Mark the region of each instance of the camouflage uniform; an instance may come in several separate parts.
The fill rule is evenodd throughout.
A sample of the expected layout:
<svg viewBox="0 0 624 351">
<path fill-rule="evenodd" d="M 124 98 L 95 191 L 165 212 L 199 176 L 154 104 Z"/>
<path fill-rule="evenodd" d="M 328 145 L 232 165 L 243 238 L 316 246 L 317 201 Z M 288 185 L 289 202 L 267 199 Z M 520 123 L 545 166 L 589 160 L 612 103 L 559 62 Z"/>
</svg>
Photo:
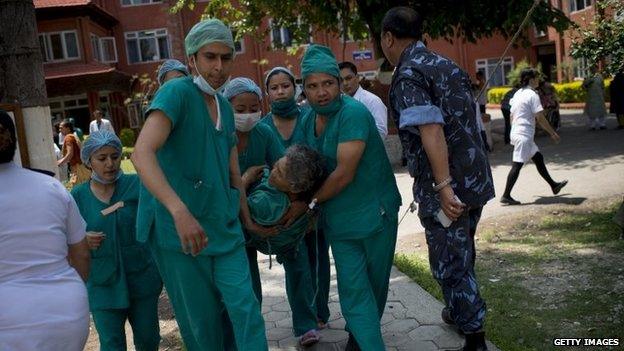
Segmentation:
<svg viewBox="0 0 624 351">
<path fill-rule="evenodd" d="M 408 164 L 408 169 L 414 180 L 413 191 L 415 199 L 419 204 L 419 216 L 426 231 L 432 273 L 442 287 L 447 306 L 451 308 L 451 316 L 463 332 L 476 332 L 483 328 L 486 306 L 480 295 L 474 272 L 475 251 L 474 246 L 474 235 L 483 205 L 495 195 L 489 163 L 476 118 L 476 107 L 471 89 L 471 82 L 467 74 L 451 61 L 426 49 L 420 41 L 404 49 L 393 77 L 390 92 L 390 103 L 395 124 L 399 127 L 399 134 Z M 442 124 L 448 149 L 449 172 L 453 180 L 451 185 L 455 193 L 468 208 L 463 215 L 448 228 L 442 226 L 435 216 L 440 209 L 439 194 L 433 190 L 434 177 L 417 126 L 432 123 Z"/>
</svg>

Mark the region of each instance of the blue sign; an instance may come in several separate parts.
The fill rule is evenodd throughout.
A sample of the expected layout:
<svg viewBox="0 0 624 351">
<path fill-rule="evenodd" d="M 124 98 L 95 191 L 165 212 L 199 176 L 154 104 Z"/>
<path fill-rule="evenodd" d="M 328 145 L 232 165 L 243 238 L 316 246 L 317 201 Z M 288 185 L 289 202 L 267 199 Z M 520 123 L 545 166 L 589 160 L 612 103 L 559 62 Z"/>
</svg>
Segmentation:
<svg viewBox="0 0 624 351">
<path fill-rule="evenodd" d="M 354 51 L 352 55 L 353 55 L 353 60 L 355 61 L 366 60 L 370 60 L 373 58 L 372 51 L 370 50 L 364 50 L 362 51 Z"/>
</svg>

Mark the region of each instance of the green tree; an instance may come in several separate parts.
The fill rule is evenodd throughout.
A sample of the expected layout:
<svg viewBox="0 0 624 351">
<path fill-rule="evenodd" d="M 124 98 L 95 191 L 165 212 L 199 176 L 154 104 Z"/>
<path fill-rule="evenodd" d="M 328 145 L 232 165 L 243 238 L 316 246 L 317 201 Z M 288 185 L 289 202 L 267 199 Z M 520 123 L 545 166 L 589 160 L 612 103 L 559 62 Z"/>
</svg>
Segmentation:
<svg viewBox="0 0 624 351">
<path fill-rule="evenodd" d="M 344 38 L 348 36 L 355 40 L 373 39 L 377 55 L 381 57 L 380 40 L 381 22 L 386 11 L 395 6 L 406 5 L 415 9 L 425 18 L 424 30 L 432 39 L 443 38 L 451 41 L 457 37 L 461 37 L 472 43 L 478 39 L 498 34 L 508 37 L 514 33 L 534 1 L 539 1 L 539 5 L 531 17 L 531 21 L 540 31 L 551 25 L 561 32 L 569 26 L 570 22 L 563 12 L 551 6 L 548 1 L 532 0 L 513 0 L 509 1 L 491 0 L 436 0 L 413 0 L 409 1 L 391 0 L 239 0 L 237 5 L 228 0 L 211 0 L 206 9 L 205 16 L 219 18 L 236 28 L 238 36 L 246 34 L 261 38 L 266 36 L 268 29 L 264 32 L 259 30 L 263 18 L 271 17 L 275 25 L 284 26 L 292 31 L 294 42 L 302 43 L 306 40 L 312 27 L 328 31 Z M 185 7 L 194 8 L 196 0 L 177 0 L 171 9 L 173 13 Z"/>
<path fill-rule="evenodd" d="M 573 29 L 573 42 L 571 46 L 571 56 L 577 59 L 584 58 L 588 61 L 589 66 L 596 66 L 601 62 L 603 66 L 603 71 L 607 74 L 614 74 L 619 71 L 624 70 L 624 1 L 620 0 L 597 0 L 596 7 L 595 17 L 588 27 L 584 28 L 575 25 Z"/>
</svg>

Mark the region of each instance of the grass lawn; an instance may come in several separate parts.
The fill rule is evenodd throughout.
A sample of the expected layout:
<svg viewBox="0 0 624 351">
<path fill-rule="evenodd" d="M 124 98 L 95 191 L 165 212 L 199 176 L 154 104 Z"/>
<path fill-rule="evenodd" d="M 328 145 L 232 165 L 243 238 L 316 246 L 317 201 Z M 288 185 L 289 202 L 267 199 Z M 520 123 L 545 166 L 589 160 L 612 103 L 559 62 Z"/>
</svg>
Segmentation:
<svg viewBox="0 0 624 351">
<path fill-rule="evenodd" d="M 505 219 L 502 225 L 484 225 L 479 234 L 477 265 L 477 276 L 481 286 L 481 292 L 488 306 L 486 329 L 487 337 L 502 350 L 554 350 L 552 339 L 558 337 L 573 337 L 620 338 L 620 346 L 624 340 L 624 240 L 619 240 L 621 229 L 611 220 L 622 199 L 601 202 L 575 209 L 548 210 L 545 214 Z M 442 296 L 439 286 L 431 276 L 426 251 L 422 250 L 413 253 L 396 255 L 395 265 L 442 302 Z"/>
</svg>

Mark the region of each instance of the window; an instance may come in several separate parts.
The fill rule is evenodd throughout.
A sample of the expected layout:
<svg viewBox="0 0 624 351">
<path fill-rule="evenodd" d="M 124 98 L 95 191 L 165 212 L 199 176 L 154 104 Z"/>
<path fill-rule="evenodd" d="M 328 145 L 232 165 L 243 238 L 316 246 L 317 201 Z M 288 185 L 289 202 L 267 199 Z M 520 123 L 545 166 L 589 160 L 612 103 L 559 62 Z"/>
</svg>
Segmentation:
<svg viewBox="0 0 624 351">
<path fill-rule="evenodd" d="M 235 41 L 234 40 L 235 52 L 238 54 L 244 53 L 245 51 L 244 42 L 244 38 L 241 37 L 238 41 L 236 38 L 237 34 L 237 31 L 236 30 L 232 30 L 232 34 Z"/>
<path fill-rule="evenodd" d="M 162 60 L 170 58 L 169 39 L 168 41 L 167 29 L 159 29 L 155 30 L 134 32 L 125 32 L 128 60 L 131 64 L 136 63 L 156 61 Z"/>
<path fill-rule="evenodd" d="M 587 77 L 588 73 L 589 66 L 586 58 L 581 58 L 579 59 L 575 59 L 573 63 L 574 78 L 583 79 Z"/>
<path fill-rule="evenodd" d="M 130 128 L 138 128 L 140 127 L 141 115 L 141 108 L 140 103 L 136 102 L 128 105 L 127 106 L 127 112 L 129 124 Z"/>
<path fill-rule="evenodd" d="M 80 56 L 77 31 L 61 31 L 63 32 L 43 33 L 38 36 L 44 62 L 63 61 L 71 60 L 80 58 Z"/>
<path fill-rule="evenodd" d="M 586 8 L 587 7 L 591 6 L 592 2 L 592 0 L 570 0 L 570 12 L 573 12 L 582 10 Z"/>
<path fill-rule="evenodd" d="M 535 37 L 538 38 L 546 36 L 546 31 L 542 30 L 538 30 L 537 27 L 534 26 L 534 29 Z"/>
<path fill-rule="evenodd" d="M 91 42 L 91 46 L 94 59 L 97 61 L 105 63 L 117 62 L 117 54 L 115 40 L 113 37 L 103 37 L 101 38 L 94 34 L 90 34 Z"/>
<path fill-rule="evenodd" d="M 125 6 L 145 5 L 160 3 L 162 3 L 162 0 L 121 0 L 122 5 Z"/>
<path fill-rule="evenodd" d="M 273 25 L 273 19 L 269 20 L 269 25 L 271 29 L 270 34 L 271 43 L 273 47 L 289 47 L 295 44 L 300 44 L 304 45 L 312 42 L 312 37 L 311 32 L 309 29 L 310 34 L 308 38 L 304 42 L 300 43 L 295 42 L 293 38 L 292 31 L 288 28 L 282 26 L 278 27 Z M 302 26 L 300 19 L 297 19 L 297 26 L 300 27 Z"/>
<path fill-rule="evenodd" d="M 485 74 L 486 80 L 491 78 L 489 82 L 489 86 L 502 86 L 507 85 L 507 76 L 509 72 L 513 69 L 513 57 L 507 57 L 503 59 L 500 67 L 496 71 L 495 69 L 499 59 L 498 58 L 486 59 L 481 59 L 476 61 L 476 65 L 477 71 L 483 71 Z"/>
</svg>

